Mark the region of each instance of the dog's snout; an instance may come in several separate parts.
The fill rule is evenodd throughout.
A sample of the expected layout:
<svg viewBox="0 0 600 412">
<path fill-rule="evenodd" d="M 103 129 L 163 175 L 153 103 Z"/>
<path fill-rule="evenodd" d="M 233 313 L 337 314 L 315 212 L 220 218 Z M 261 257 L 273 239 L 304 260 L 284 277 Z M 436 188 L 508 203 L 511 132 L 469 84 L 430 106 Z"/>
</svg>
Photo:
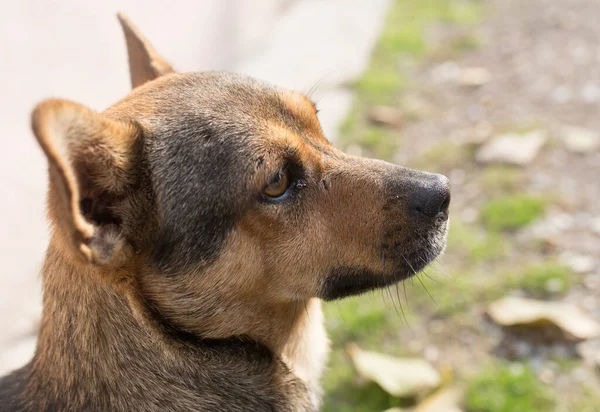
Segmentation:
<svg viewBox="0 0 600 412">
<path fill-rule="evenodd" d="M 447 218 L 451 194 L 449 179 L 445 176 L 440 174 L 430 174 L 428 173 L 417 183 L 412 196 L 412 200 L 411 209 L 416 213 L 420 215 L 424 215 L 430 218 Z"/>
</svg>

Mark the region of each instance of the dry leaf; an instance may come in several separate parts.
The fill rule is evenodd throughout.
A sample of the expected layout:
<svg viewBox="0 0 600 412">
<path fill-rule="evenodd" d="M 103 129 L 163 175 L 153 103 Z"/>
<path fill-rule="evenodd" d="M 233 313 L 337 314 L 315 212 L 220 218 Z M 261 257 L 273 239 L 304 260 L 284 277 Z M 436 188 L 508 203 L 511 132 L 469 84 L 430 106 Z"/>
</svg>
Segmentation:
<svg viewBox="0 0 600 412">
<path fill-rule="evenodd" d="M 433 394 L 422 401 L 414 410 L 414 412 L 461 412 L 461 408 L 459 406 L 463 399 L 464 391 L 458 387 L 450 387 L 448 388 L 444 388 L 437 391 Z"/>
<path fill-rule="evenodd" d="M 350 356 L 358 373 L 362 376 L 375 382 L 381 386 L 385 391 L 394 396 L 399 397 L 415 396 L 438 386 L 441 379 L 439 373 L 425 360 L 413 358 L 397 358 L 387 355 L 363 350 L 355 344 L 352 344 L 347 346 L 347 352 Z"/>
<path fill-rule="evenodd" d="M 471 87 L 479 87 L 484 85 L 488 83 L 492 80 L 492 76 L 490 72 L 486 69 L 481 67 L 471 67 L 463 69 L 463 70 L 458 79 L 460 84 L 464 86 Z"/>
<path fill-rule="evenodd" d="M 514 297 L 505 297 L 491 304 L 488 310 L 488 314 L 497 323 L 504 326 L 521 325 L 531 325 L 549 322 L 555 325 L 567 333 L 578 339 L 588 339 L 600 335 L 600 325 L 597 321 L 577 307 L 568 303 L 544 301 Z"/>
</svg>

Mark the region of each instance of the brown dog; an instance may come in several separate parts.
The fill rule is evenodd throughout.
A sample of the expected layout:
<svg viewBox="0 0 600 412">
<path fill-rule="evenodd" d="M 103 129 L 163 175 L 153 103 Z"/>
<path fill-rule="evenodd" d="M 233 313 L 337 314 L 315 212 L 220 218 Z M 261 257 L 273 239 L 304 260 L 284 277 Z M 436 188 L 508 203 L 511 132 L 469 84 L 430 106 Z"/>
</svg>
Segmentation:
<svg viewBox="0 0 600 412">
<path fill-rule="evenodd" d="M 48 204 L 53 230 L 43 270 L 43 315 L 36 354 L 30 363 L 0 381 L 0 409 L 10 411 L 317 411 L 320 378 L 328 348 L 319 300 L 335 299 L 383 287 L 405 280 L 433 260 L 444 248 L 450 192 L 446 177 L 411 170 L 380 161 L 352 157 L 339 152 L 322 135 L 314 104 L 306 96 L 227 73 L 176 73 L 124 17 L 120 17 L 127 39 L 133 92 L 101 114 L 63 99 L 44 101 L 35 108 L 32 121 L 34 133 L 48 159 L 50 179 Z"/>
</svg>

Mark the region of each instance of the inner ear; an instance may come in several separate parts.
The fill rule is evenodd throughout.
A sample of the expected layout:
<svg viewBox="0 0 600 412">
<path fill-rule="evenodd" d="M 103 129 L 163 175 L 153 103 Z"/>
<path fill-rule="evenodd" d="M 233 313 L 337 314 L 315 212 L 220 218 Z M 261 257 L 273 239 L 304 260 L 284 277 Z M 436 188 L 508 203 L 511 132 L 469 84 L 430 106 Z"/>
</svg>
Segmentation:
<svg viewBox="0 0 600 412">
<path fill-rule="evenodd" d="M 114 196 L 105 191 L 98 194 L 98 190 L 91 190 L 89 191 L 83 191 L 82 196 L 84 196 L 80 201 L 80 210 L 86 220 L 97 226 L 111 225 L 120 226 L 122 222 L 122 218 L 115 213 L 115 206 L 118 199 Z"/>
<path fill-rule="evenodd" d="M 111 120 L 79 104 L 61 100 L 47 100 L 36 107 L 31 120 L 34 133 L 48 159 L 50 179 L 49 206 L 52 219 L 57 231 L 60 231 L 73 251 L 92 264 L 108 266 L 122 265 L 131 253 L 131 248 L 121 232 L 122 217 L 117 214 L 118 206 L 125 198 L 127 192 L 135 180 L 135 167 L 141 132 L 136 125 Z"/>
</svg>

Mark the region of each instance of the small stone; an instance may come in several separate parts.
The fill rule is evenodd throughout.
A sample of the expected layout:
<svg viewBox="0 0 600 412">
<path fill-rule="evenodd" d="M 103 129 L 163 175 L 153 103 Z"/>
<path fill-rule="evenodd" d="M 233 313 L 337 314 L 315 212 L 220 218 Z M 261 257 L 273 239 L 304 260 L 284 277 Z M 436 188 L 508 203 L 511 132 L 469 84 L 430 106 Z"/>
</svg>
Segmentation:
<svg viewBox="0 0 600 412">
<path fill-rule="evenodd" d="M 481 67 L 472 67 L 463 69 L 458 80 L 460 85 L 468 87 L 479 87 L 484 85 L 488 83 L 492 80 L 492 76 L 490 72 L 486 69 Z"/>
<path fill-rule="evenodd" d="M 598 217 L 594 217 L 591 221 L 591 228 L 596 234 L 600 235 L 600 216 L 596 216 Z"/>
<path fill-rule="evenodd" d="M 581 94 L 582 100 L 586 103 L 591 104 L 600 102 L 600 85 L 596 83 L 586 83 L 581 90 Z"/>
<path fill-rule="evenodd" d="M 548 368 L 542 368 L 538 374 L 539 378 L 542 382 L 546 384 L 550 384 L 554 382 L 555 377 L 555 373 L 552 369 Z"/>
<path fill-rule="evenodd" d="M 397 109 L 393 107 L 387 106 L 379 105 L 373 107 L 368 111 L 367 116 L 369 121 L 376 124 L 396 128 L 402 125 L 402 113 Z"/>
<path fill-rule="evenodd" d="M 573 377 L 576 382 L 581 383 L 589 382 L 591 377 L 589 373 L 587 372 L 585 368 L 581 367 L 577 367 L 571 372 L 571 376 Z"/>
<path fill-rule="evenodd" d="M 593 339 L 580 343 L 576 347 L 577 352 L 581 357 L 585 363 L 591 366 L 596 367 L 600 366 L 600 339 Z"/>
<path fill-rule="evenodd" d="M 588 153 L 600 149 L 600 134 L 595 131 L 579 127 L 568 126 L 563 128 L 562 135 L 561 136 L 567 150 L 576 153 Z"/>
<path fill-rule="evenodd" d="M 570 53 L 575 64 L 580 65 L 584 65 L 590 62 L 590 51 L 586 48 L 584 44 L 575 42 L 571 42 L 569 49 L 570 49 Z"/>
<path fill-rule="evenodd" d="M 534 237 L 540 239 L 549 239 L 557 236 L 570 229 L 574 226 L 574 220 L 573 216 L 565 213 L 561 213 L 549 216 L 532 225 L 530 229 Z"/>
<path fill-rule="evenodd" d="M 550 346 L 550 356 L 555 359 L 567 359 L 570 355 L 570 351 L 568 347 L 566 345 L 562 344 L 555 344 Z"/>
<path fill-rule="evenodd" d="M 516 357 L 519 358 L 524 358 L 529 356 L 532 354 L 533 350 L 532 346 L 528 343 L 524 341 L 517 341 L 514 345 L 514 352 Z"/>
<path fill-rule="evenodd" d="M 484 118 L 485 114 L 485 113 L 481 105 L 476 104 L 472 104 L 467 106 L 466 111 L 466 117 L 470 122 L 474 123 L 479 122 Z"/>
<path fill-rule="evenodd" d="M 563 104 L 569 102 L 572 98 L 572 91 L 570 87 L 565 85 L 563 85 L 555 88 L 552 92 L 550 98 L 553 103 L 559 104 Z"/>
<path fill-rule="evenodd" d="M 594 270 L 596 263 L 593 257 L 574 253 L 567 253 L 560 254 L 560 261 L 564 264 L 570 267 L 574 272 L 579 273 L 588 273 Z"/>
<path fill-rule="evenodd" d="M 475 138 L 476 138 L 478 142 L 483 142 L 492 136 L 493 131 L 493 127 L 491 123 L 487 121 L 480 121 L 475 127 L 474 132 Z"/>
<path fill-rule="evenodd" d="M 586 296 L 581 299 L 581 307 L 591 312 L 592 312 L 598 307 L 598 303 L 595 297 L 593 296 Z"/>
<path fill-rule="evenodd" d="M 555 294 L 563 290 L 565 285 L 563 280 L 556 278 L 552 278 L 547 280 L 544 286 L 547 292 L 552 293 L 550 294 Z"/>
<path fill-rule="evenodd" d="M 438 348 L 433 345 L 429 345 L 424 349 L 423 356 L 428 362 L 434 363 L 438 361 L 439 360 L 440 352 Z"/>
<path fill-rule="evenodd" d="M 439 334 L 444 331 L 444 326 L 445 326 L 443 321 L 437 319 L 433 319 L 435 320 L 430 321 L 428 325 L 429 332 L 432 334 Z"/>
<path fill-rule="evenodd" d="M 495 136 L 488 142 L 479 149 L 476 155 L 476 160 L 483 163 L 506 163 L 520 165 L 526 165 L 532 162 L 535 158 L 540 150 L 547 140 L 547 133 L 543 130 L 536 130 L 523 134 L 511 133 Z"/>
<path fill-rule="evenodd" d="M 420 96 L 411 94 L 405 96 L 402 100 L 401 106 L 403 114 L 408 118 L 413 119 L 419 119 L 428 117 L 434 112 L 432 105 Z"/>
<path fill-rule="evenodd" d="M 431 77 L 434 83 L 442 83 L 455 80 L 460 74 L 460 68 L 455 62 L 451 61 L 447 61 L 434 67 L 431 71 Z"/>
<path fill-rule="evenodd" d="M 583 283 L 586 288 L 593 291 L 600 291 L 600 273 L 593 273 L 586 275 L 583 280 Z"/>
</svg>

